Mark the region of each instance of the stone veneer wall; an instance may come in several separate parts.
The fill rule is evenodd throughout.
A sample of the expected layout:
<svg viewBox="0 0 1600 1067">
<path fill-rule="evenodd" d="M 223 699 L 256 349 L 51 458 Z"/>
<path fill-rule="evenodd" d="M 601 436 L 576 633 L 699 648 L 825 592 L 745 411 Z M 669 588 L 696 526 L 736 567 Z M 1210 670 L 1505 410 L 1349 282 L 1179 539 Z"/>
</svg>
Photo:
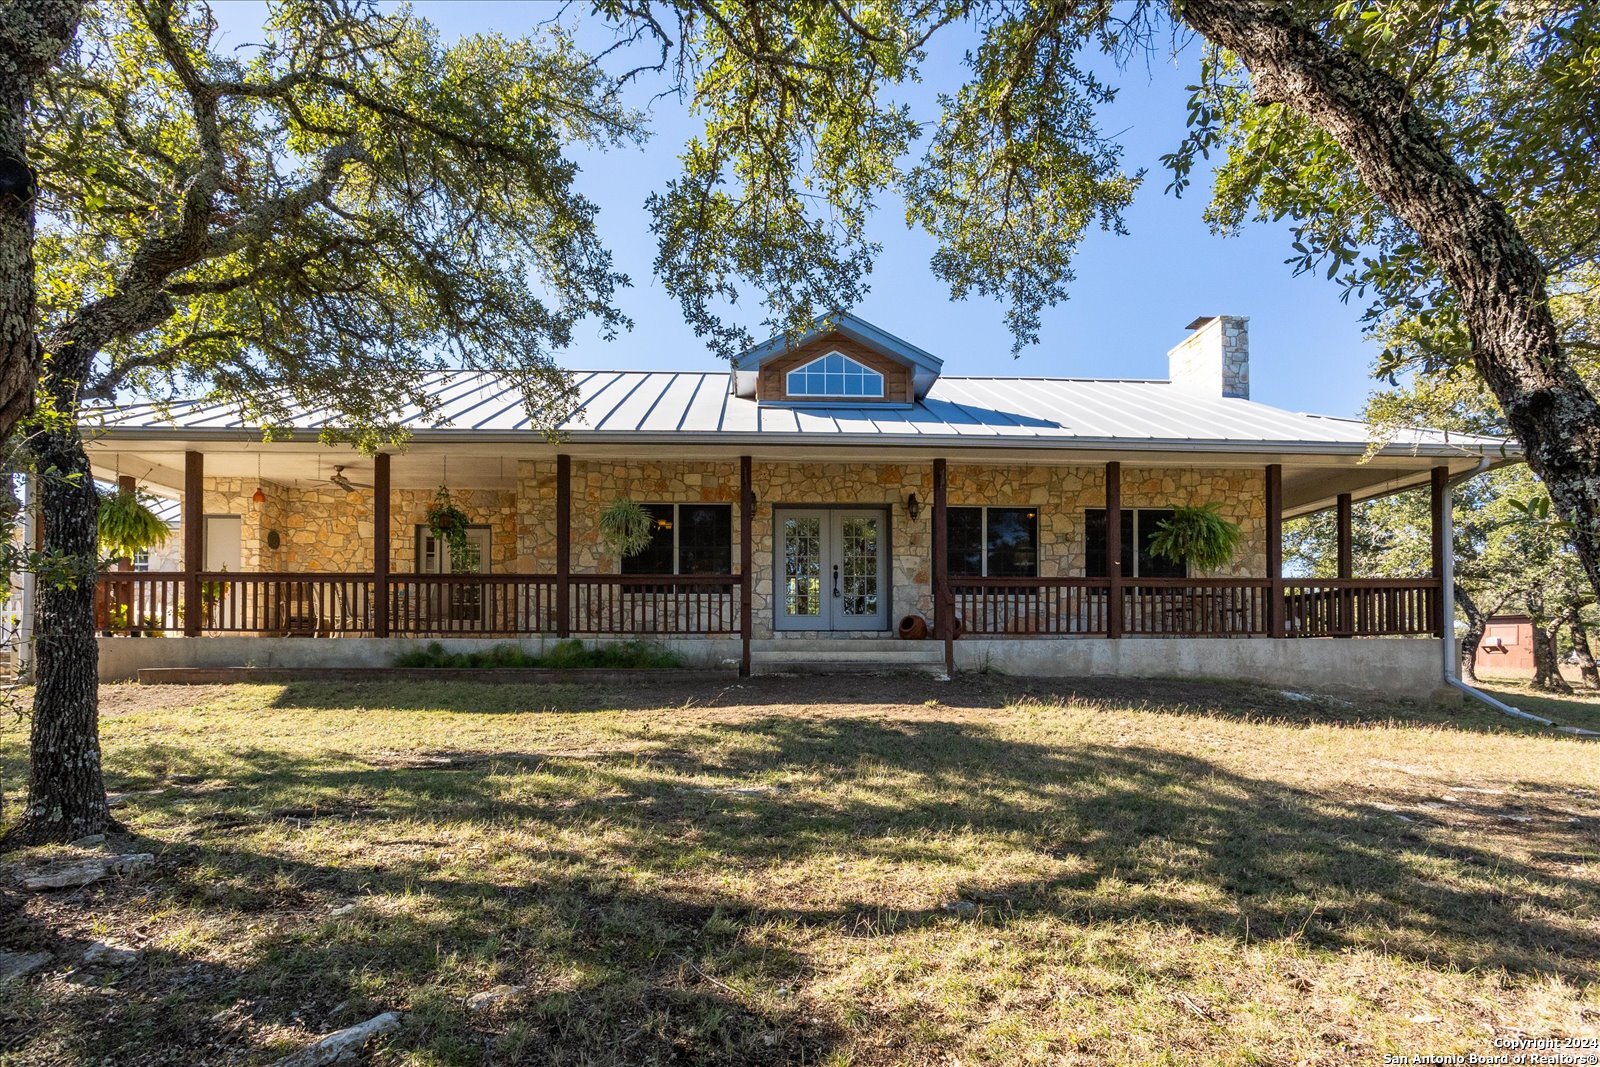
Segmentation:
<svg viewBox="0 0 1600 1067">
<path fill-rule="evenodd" d="M 949 506 L 1034 506 L 1038 511 L 1040 550 L 1039 574 L 1043 577 L 1079 576 L 1085 573 L 1086 510 L 1105 507 L 1104 466 L 1065 467 L 949 465 Z M 1241 527 L 1244 542 L 1235 563 L 1215 576 L 1264 576 L 1266 569 L 1265 470 L 1130 468 L 1122 469 L 1122 505 L 1126 509 L 1200 505 L 1220 501 L 1223 516 Z"/>
<path fill-rule="evenodd" d="M 863 504 L 889 508 L 892 610 L 896 617 L 914 611 L 931 615 L 932 463 L 762 462 L 752 464 L 758 505 L 753 523 L 753 631 L 757 637 L 771 637 L 775 551 L 774 505 Z M 206 512 L 244 515 L 244 568 L 319 571 L 371 569 L 371 493 L 345 493 L 332 487 L 305 489 L 266 482 L 267 503 L 251 503 L 255 480 L 208 479 Z M 599 514 L 623 494 L 640 503 L 726 502 L 733 505 L 733 561 L 739 561 L 738 461 L 637 461 L 572 460 L 572 572 L 617 573 L 618 561 L 605 552 L 599 538 Z M 1064 467 L 949 465 L 949 504 L 1037 507 L 1041 545 L 1040 576 L 1080 576 L 1084 570 L 1084 511 L 1104 506 L 1104 465 Z M 1244 577 L 1265 575 L 1265 472 L 1257 469 L 1183 469 L 1123 467 L 1123 504 L 1129 508 L 1222 503 L 1222 513 L 1244 529 L 1244 549 L 1225 575 Z M 551 574 L 555 569 L 555 462 L 522 460 L 518 462 L 516 491 L 455 489 L 454 498 L 475 520 L 492 524 L 493 570 Z M 432 490 L 398 489 L 393 494 L 392 566 L 397 573 L 414 569 L 414 532 L 434 494 Z M 275 554 L 265 548 L 265 532 L 275 527 L 283 534 L 283 548 Z M 914 491 L 923 505 L 919 519 L 910 519 L 903 502 Z"/>
<path fill-rule="evenodd" d="M 373 564 L 373 501 L 370 491 L 345 492 L 333 486 L 301 487 L 251 479 L 206 478 L 204 514 L 242 516 L 241 565 L 244 571 L 290 571 L 294 572 L 369 571 Z M 491 571 L 518 570 L 519 521 L 516 494 L 509 490 L 455 489 L 452 498 L 476 522 L 491 526 Z M 395 488 L 391 495 L 391 570 L 407 573 L 415 568 L 417 525 L 422 523 L 436 490 Z M 267 532 L 276 529 L 280 535 L 280 548 L 275 551 L 267 547 Z M 250 499 L 259 483 L 268 499 L 260 505 Z"/>
</svg>

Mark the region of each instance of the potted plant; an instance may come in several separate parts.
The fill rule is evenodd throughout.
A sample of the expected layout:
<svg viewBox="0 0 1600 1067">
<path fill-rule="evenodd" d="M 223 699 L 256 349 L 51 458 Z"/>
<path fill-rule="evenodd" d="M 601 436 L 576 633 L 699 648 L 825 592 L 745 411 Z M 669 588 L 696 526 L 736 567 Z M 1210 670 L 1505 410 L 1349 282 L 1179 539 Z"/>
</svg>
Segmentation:
<svg viewBox="0 0 1600 1067">
<path fill-rule="evenodd" d="M 469 516 L 454 503 L 447 487 L 441 485 L 425 516 L 427 524 L 435 540 L 445 545 L 450 555 L 453 571 L 472 571 L 478 563 L 476 551 L 468 539 L 468 530 L 471 524 Z"/>
<path fill-rule="evenodd" d="M 619 558 L 625 558 L 639 554 L 652 542 L 655 520 L 642 506 L 625 497 L 618 499 L 601 514 L 599 522 L 601 539 L 605 547 Z"/>
<path fill-rule="evenodd" d="M 110 559 L 129 558 L 165 544 L 170 536 L 170 528 L 151 509 L 145 502 L 146 496 L 134 490 L 119 489 L 101 498 L 98 513 L 98 536 L 101 549 Z"/>
<path fill-rule="evenodd" d="M 1172 517 L 1158 524 L 1149 545 L 1152 553 L 1168 560 L 1185 564 L 1192 569 L 1204 572 L 1214 572 L 1232 563 L 1242 539 L 1240 526 L 1222 517 L 1219 503 L 1212 502 L 1204 505 L 1174 508 Z"/>
<path fill-rule="evenodd" d="M 226 598 L 231 589 L 231 583 L 223 579 L 211 579 L 200 582 L 200 591 L 202 614 L 205 626 L 209 629 L 214 623 L 215 607 Z M 226 571 L 225 567 L 221 570 Z"/>
</svg>

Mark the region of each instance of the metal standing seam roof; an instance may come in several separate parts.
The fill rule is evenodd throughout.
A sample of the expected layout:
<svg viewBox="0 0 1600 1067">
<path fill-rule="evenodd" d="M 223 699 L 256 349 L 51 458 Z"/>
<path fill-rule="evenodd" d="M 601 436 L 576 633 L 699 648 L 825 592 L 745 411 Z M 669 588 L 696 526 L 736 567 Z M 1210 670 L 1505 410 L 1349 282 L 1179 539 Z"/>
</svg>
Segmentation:
<svg viewBox="0 0 1600 1067">
<path fill-rule="evenodd" d="M 913 405 L 759 403 L 732 395 L 727 371 L 576 371 L 579 411 L 560 428 L 574 442 L 673 439 L 688 443 L 778 440 L 822 444 L 871 444 L 963 443 L 1019 446 L 1252 449 L 1285 448 L 1343 453 L 1368 447 L 1370 428 L 1360 420 L 1291 412 L 1247 400 L 1201 395 L 1158 380 L 1139 380 L 947 376 L 939 378 L 923 400 Z M 539 436 L 522 404 L 520 392 L 506 377 L 486 372 L 445 372 L 428 384 L 440 403 L 437 412 L 404 411 L 399 418 L 416 436 L 436 440 L 471 434 Z M 238 409 L 206 402 L 179 402 L 164 406 L 137 402 L 99 410 L 92 418 L 97 428 L 136 436 L 237 433 L 249 427 Z M 1495 453 L 1510 458 L 1521 454 L 1515 443 L 1492 437 L 1427 430 L 1405 430 L 1395 435 L 1386 450 L 1432 454 Z M 293 411 L 290 425 L 307 432 L 338 426 L 336 414 L 326 410 Z"/>
</svg>

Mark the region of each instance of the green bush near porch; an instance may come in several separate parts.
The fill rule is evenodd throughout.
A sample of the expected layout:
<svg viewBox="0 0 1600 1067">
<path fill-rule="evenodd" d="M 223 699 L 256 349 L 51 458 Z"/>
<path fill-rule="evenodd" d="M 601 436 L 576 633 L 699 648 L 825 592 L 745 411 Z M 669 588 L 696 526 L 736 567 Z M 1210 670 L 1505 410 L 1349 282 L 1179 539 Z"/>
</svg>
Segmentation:
<svg viewBox="0 0 1600 1067">
<path fill-rule="evenodd" d="M 587 647 L 577 639 L 563 641 L 540 653 L 532 653 L 516 644 L 508 643 L 473 652 L 450 652 L 440 642 L 431 642 L 424 648 L 404 653 L 395 658 L 394 666 L 416 668 L 468 668 L 625 669 L 676 668 L 684 666 L 679 655 L 659 645 L 642 641 L 631 641 Z"/>
</svg>

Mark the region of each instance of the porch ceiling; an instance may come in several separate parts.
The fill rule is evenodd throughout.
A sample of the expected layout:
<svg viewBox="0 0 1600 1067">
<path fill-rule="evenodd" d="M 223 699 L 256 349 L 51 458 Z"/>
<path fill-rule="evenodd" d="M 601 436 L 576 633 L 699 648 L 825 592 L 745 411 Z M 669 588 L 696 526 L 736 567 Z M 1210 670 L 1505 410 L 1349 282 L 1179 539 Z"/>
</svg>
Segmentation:
<svg viewBox="0 0 1600 1067">
<path fill-rule="evenodd" d="M 1338 494 L 1348 492 L 1360 500 L 1427 484 L 1430 467 L 1446 464 L 1454 475 L 1470 472 L 1484 463 L 1495 466 L 1518 461 L 1517 456 L 1382 454 L 1367 460 L 1354 448 L 1344 455 L 1308 456 L 1294 452 L 1026 448 L 810 446 L 690 445 L 654 450 L 573 440 L 561 448 L 576 460 L 731 459 L 747 453 L 760 462 L 848 462 L 929 463 L 942 457 L 957 465 L 1093 466 L 1117 459 L 1128 469 L 1171 468 L 1236 469 L 1282 464 L 1285 516 L 1293 517 L 1332 507 Z M 372 483 L 373 459 L 346 445 L 324 446 L 311 442 L 272 443 L 215 437 L 177 437 L 159 441 L 111 433 L 91 440 L 88 447 L 96 475 L 110 481 L 117 475 L 131 475 L 160 495 L 181 496 L 185 450 L 203 452 L 207 478 L 234 478 L 305 487 L 327 485 L 337 465 L 353 483 Z M 391 483 L 395 488 L 430 489 L 446 483 L 456 487 L 515 489 L 518 459 L 551 459 L 558 449 L 548 443 L 463 440 L 444 442 L 424 438 L 392 456 Z"/>
</svg>

